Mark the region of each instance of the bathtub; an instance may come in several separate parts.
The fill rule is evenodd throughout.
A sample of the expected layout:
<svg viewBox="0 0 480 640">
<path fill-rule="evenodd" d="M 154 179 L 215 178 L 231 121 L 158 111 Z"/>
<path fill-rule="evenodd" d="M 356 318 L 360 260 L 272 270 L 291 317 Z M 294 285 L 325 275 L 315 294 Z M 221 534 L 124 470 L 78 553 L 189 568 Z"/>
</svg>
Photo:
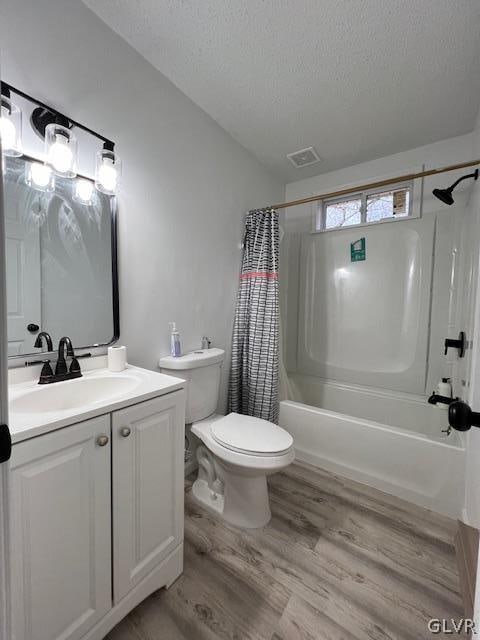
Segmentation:
<svg viewBox="0 0 480 640">
<path fill-rule="evenodd" d="M 461 517 L 464 499 L 465 450 L 463 436 L 456 431 L 447 437 L 431 436 L 292 401 L 281 401 L 280 406 L 280 417 L 279 424 L 293 436 L 297 459 L 360 482 L 439 513 L 455 518 Z"/>
</svg>

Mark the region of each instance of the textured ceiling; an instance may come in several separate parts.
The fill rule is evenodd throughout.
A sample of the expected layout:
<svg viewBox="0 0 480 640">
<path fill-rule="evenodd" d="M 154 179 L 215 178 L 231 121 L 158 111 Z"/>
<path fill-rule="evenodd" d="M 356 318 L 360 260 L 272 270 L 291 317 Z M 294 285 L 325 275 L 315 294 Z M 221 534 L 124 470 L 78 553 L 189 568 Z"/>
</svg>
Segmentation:
<svg viewBox="0 0 480 640">
<path fill-rule="evenodd" d="M 295 180 L 471 131 L 480 103 L 480 0 L 83 0 L 98 15 L 236 139 L 285 180 Z M 287 153 L 313 145 L 323 159 L 323 163 L 296 170 L 285 157 Z"/>
</svg>

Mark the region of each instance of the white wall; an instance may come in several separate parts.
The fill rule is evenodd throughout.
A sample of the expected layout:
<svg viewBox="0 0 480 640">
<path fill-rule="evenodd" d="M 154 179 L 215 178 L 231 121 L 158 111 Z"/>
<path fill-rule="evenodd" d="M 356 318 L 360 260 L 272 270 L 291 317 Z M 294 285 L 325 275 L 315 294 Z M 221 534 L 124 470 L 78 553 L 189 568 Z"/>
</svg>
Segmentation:
<svg viewBox="0 0 480 640">
<path fill-rule="evenodd" d="M 155 370 L 159 356 L 169 351 L 168 321 L 175 320 L 181 332 L 184 350 L 198 347 L 203 334 L 212 337 L 214 345 L 229 349 L 241 254 L 240 246 L 245 210 L 283 200 L 283 185 L 269 174 L 251 155 L 82 4 L 77 0 L 17 0 L 13 3 L 3 3 L 0 21 L 4 79 L 114 140 L 123 159 L 123 180 L 119 203 L 121 342 L 128 346 L 130 362 Z M 228 362 L 225 367 L 224 386 L 227 378 Z"/>
</svg>

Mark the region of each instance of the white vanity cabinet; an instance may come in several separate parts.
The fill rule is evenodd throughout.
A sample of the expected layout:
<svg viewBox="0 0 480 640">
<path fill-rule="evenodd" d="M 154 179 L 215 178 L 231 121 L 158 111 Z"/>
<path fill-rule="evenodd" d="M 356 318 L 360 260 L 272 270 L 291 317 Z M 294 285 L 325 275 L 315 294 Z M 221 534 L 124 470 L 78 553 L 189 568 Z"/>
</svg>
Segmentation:
<svg viewBox="0 0 480 640">
<path fill-rule="evenodd" d="M 11 535 L 10 542 L 13 640 L 99 640 L 134 607 L 152 592 L 173 582 L 183 570 L 183 488 L 184 390 L 178 390 L 167 394 L 14 444 L 10 467 Z"/>
<path fill-rule="evenodd" d="M 110 417 L 106 415 L 17 444 L 12 450 L 10 481 L 11 503 L 11 547 L 12 623 L 14 640 L 51 640 L 80 638 L 111 609 L 111 545 L 110 534 L 111 512 L 110 483 Z"/>
<path fill-rule="evenodd" d="M 179 511 L 178 504 L 183 506 L 184 476 L 183 454 L 184 448 L 184 405 L 178 401 L 180 392 L 171 394 L 112 413 L 113 486 L 114 600 L 117 604 L 123 597 L 168 556 L 183 538 L 183 508 Z"/>
</svg>

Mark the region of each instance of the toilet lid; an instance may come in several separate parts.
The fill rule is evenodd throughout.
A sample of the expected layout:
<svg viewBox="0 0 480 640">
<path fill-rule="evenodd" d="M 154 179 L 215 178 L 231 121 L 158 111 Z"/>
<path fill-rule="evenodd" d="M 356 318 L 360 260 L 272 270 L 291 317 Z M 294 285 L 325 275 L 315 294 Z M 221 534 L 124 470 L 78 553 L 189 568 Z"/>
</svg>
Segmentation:
<svg viewBox="0 0 480 640">
<path fill-rule="evenodd" d="M 253 417 L 232 413 L 212 423 L 211 429 L 212 436 L 221 445 L 234 451 L 259 455 L 268 455 L 281 454 L 290 449 L 293 443 L 293 437 L 282 428 L 268 421 Z"/>
</svg>

